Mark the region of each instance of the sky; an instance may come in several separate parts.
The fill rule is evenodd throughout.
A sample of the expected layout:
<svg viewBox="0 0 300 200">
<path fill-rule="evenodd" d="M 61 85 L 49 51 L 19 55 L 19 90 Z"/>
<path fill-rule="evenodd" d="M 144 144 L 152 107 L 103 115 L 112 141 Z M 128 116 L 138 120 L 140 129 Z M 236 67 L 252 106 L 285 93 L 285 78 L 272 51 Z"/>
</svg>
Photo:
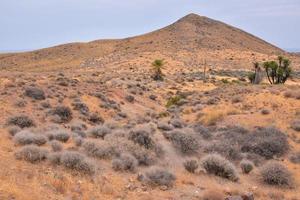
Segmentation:
<svg viewBox="0 0 300 200">
<path fill-rule="evenodd" d="M 16 51 L 31 50 L 72 42 L 82 42 L 103 39 L 124 38 L 149 32 L 168 25 L 189 13 L 193 13 L 219 20 L 242 29 L 284 49 L 300 49 L 300 0 L 121 0 L 117 1 L 109 0 L 0 0 L 0 51 Z"/>
</svg>

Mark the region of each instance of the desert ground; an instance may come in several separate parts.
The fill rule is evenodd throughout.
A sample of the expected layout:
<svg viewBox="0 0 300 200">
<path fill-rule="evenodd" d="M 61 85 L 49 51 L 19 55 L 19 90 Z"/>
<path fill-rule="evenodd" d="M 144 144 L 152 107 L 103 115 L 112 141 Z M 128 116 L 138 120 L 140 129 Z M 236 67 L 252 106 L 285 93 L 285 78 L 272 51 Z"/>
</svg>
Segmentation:
<svg viewBox="0 0 300 200">
<path fill-rule="evenodd" d="M 137 37 L 118 40 L 100 40 L 88 43 L 75 43 L 24 53 L 0 54 L 0 107 L 2 113 L 0 119 L 0 200 L 96 200 L 117 199 L 222 200 L 254 199 L 263 200 L 300 200 L 300 54 L 290 54 L 256 37 L 217 21 L 191 14 L 163 29 Z M 276 59 L 280 54 L 290 59 L 293 73 L 285 84 L 270 85 L 266 77 L 261 84 L 251 84 L 246 75 L 253 70 L 253 62 L 262 62 Z M 157 59 L 163 59 L 165 63 L 162 69 L 164 76 L 162 81 L 153 80 L 153 71 L 152 62 Z"/>
</svg>

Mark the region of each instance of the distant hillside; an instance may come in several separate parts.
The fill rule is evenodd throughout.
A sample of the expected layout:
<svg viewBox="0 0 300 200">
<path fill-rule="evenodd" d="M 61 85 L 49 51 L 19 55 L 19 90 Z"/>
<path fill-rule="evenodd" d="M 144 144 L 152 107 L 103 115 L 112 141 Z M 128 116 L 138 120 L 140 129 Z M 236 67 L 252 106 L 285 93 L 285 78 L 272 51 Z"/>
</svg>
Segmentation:
<svg viewBox="0 0 300 200">
<path fill-rule="evenodd" d="M 300 48 L 288 48 L 286 49 L 285 50 L 292 53 L 300 53 Z"/>
<path fill-rule="evenodd" d="M 286 53 L 277 47 L 258 38 L 241 30 L 215 20 L 193 14 L 189 14 L 173 24 L 159 30 L 140 36 L 117 40 L 99 40 L 87 43 L 72 43 L 25 53 L 9 53 L 0 55 L 0 68 L 11 69 L 28 69 L 33 70 L 39 68 L 49 69 L 50 66 L 56 69 L 63 68 L 71 68 L 98 64 L 101 65 L 116 64 L 127 61 L 130 59 L 136 59 L 156 52 L 156 56 L 165 57 L 172 57 L 172 60 L 180 62 L 186 65 L 192 63 L 187 59 L 200 55 L 200 57 L 213 59 L 212 63 L 217 64 L 218 59 L 231 59 L 237 52 L 240 54 L 244 52 L 253 57 L 256 53 L 268 56 Z M 220 53 L 225 52 L 223 58 L 220 57 Z M 205 53 L 213 51 L 212 55 Z M 239 63 L 233 63 L 238 67 Z M 230 65 L 226 60 L 225 64 Z M 240 59 L 244 59 L 242 54 Z"/>
</svg>

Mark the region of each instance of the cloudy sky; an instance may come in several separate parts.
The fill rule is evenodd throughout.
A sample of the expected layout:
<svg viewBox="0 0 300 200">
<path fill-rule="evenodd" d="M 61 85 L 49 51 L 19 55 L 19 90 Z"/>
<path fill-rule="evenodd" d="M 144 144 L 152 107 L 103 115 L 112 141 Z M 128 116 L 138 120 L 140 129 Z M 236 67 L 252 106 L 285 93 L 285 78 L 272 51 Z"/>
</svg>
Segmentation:
<svg viewBox="0 0 300 200">
<path fill-rule="evenodd" d="M 80 41 L 87 41 L 105 38 L 122 38 L 136 35 L 148 32 L 165 26 L 190 13 L 194 13 L 222 21 L 245 30 L 266 40 L 284 49 L 291 48 L 295 48 L 300 49 L 300 0 L 121 0 L 117 1 L 107 0 L 0 0 L 0 51 L 21 50 L 31 50 L 69 42 Z"/>
</svg>

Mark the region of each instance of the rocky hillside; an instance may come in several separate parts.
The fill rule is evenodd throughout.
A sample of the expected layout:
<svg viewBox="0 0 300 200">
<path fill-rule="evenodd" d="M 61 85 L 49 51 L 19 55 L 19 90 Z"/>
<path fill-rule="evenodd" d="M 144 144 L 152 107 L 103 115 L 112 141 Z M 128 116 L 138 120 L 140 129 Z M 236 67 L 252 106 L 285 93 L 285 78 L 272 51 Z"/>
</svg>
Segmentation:
<svg viewBox="0 0 300 200">
<path fill-rule="evenodd" d="M 221 22 L 193 14 L 186 16 L 174 23 L 164 28 L 147 34 L 135 37 L 118 40 L 99 40 L 87 43 L 77 43 L 67 44 L 31 52 L 21 53 L 4 54 L 0 55 L 0 68 L 4 69 L 25 70 L 53 70 L 71 68 L 77 68 L 81 66 L 87 67 L 96 66 L 94 67 L 125 64 L 124 66 L 128 66 L 137 64 L 143 65 L 154 58 L 165 58 L 171 63 L 185 67 L 186 66 L 197 65 L 193 59 L 198 60 L 208 59 L 212 67 L 216 66 L 224 68 L 228 67 L 233 68 L 241 66 L 241 61 L 245 67 L 250 67 L 254 60 L 262 60 L 280 54 L 285 54 L 284 51 L 250 34 Z M 245 65 L 245 60 L 249 61 Z"/>
</svg>

